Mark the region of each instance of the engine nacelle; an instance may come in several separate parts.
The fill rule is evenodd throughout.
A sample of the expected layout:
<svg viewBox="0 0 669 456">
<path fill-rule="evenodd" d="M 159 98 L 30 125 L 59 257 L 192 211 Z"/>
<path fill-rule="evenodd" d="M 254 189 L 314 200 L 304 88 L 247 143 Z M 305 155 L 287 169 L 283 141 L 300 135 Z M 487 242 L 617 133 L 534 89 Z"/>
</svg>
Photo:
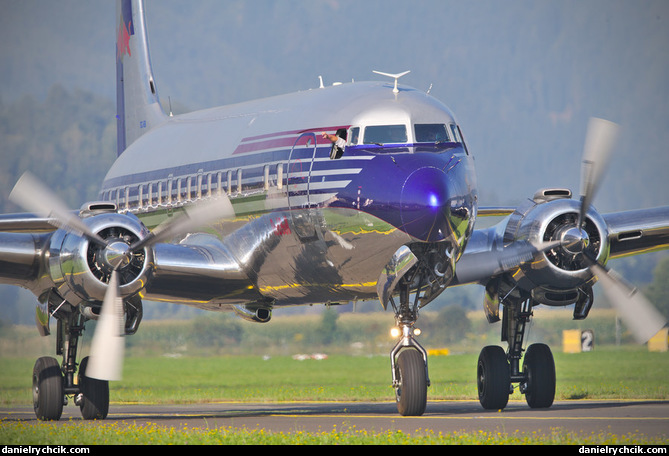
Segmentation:
<svg viewBox="0 0 669 456">
<path fill-rule="evenodd" d="M 602 217 L 592 209 L 587 212 L 582 229 L 577 228 L 581 202 L 569 199 L 570 191 L 543 190 L 535 195 L 534 199 L 525 206 L 518 209 L 511 217 L 504 233 L 504 242 L 524 240 L 537 244 L 554 241 L 560 241 L 561 245 L 535 257 L 533 261 L 523 264 L 512 277 L 520 289 L 530 293 L 531 297 L 537 302 L 553 306 L 562 306 L 575 303 L 590 306 L 592 299 L 592 286 L 595 279 L 589 268 L 589 261 L 586 255 L 605 265 L 609 257 L 608 228 Z"/>
<path fill-rule="evenodd" d="M 134 215 L 111 212 L 91 216 L 81 219 L 106 242 L 106 246 L 102 245 L 76 233 L 60 229 L 56 231 L 50 239 L 47 264 L 48 271 L 59 295 L 73 305 L 85 305 L 101 302 L 106 294 L 112 271 L 116 268 L 118 276 L 120 297 L 127 298 L 137 295 L 146 284 L 151 273 L 152 252 L 150 248 L 137 251 L 125 256 L 121 261 L 119 252 L 127 251 L 129 245 L 147 236 L 150 232 Z"/>
</svg>

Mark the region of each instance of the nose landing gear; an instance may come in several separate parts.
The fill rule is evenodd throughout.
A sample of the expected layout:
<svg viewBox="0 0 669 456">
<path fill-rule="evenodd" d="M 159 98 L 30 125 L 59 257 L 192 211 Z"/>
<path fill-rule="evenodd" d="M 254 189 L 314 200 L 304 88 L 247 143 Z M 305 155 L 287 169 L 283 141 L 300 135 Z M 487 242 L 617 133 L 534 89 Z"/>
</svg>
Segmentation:
<svg viewBox="0 0 669 456">
<path fill-rule="evenodd" d="M 396 290 L 399 296 L 399 306 L 390 293 L 387 297 L 394 311 L 396 327 L 399 331 L 399 340 L 390 353 L 391 362 L 392 382 L 395 393 L 398 411 L 402 416 L 419 416 L 424 413 L 427 403 L 427 389 L 430 385 L 427 363 L 427 351 L 414 339 L 420 332 L 414 326 L 418 317 L 418 310 L 436 298 L 446 287 L 453 277 L 454 251 L 448 244 L 421 244 L 412 246 L 412 252 L 416 261 L 397 281 Z M 409 296 L 414 293 L 413 301 Z"/>
<path fill-rule="evenodd" d="M 390 353 L 392 377 L 398 412 L 403 416 L 420 416 L 425 412 L 427 401 L 427 389 L 430 384 L 427 365 L 427 353 L 424 349 L 415 339 L 416 332 L 414 326 L 418 316 L 417 303 L 411 306 L 409 302 L 409 284 L 404 282 L 399 285 L 400 291 L 400 304 L 398 308 L 391 296 L 390 301 L 395 312 L 396 327 L 402 332 L 399 340 Z"/>
</svg>

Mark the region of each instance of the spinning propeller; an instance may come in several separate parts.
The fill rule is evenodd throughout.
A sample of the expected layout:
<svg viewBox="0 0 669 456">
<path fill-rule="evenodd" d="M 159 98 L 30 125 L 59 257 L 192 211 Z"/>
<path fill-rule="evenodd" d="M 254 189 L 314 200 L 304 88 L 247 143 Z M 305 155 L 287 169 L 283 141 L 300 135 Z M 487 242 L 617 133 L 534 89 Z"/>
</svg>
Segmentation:
<svg viewBox="0 0 669 456">
<path fill-rule="evenodd" d="M 585 229 L 586 215 L 590 208 L 595 195 L 600 186 L 614 145 L 617 141 L 619 126 L 606 120 L 593 118 L 589 123 L 584 149 L 582 165 L 581 200 L 578 214 L 571 226 L 566 226 L 561 231 L 558 239 L 541 242 L 518 240 L 499 250 L 495 249 L 471 254 L 459 260 L 456 273 L 463 283 L 473 282 L 511 271 L 534 260 L 537 254 L 560 250 L 569 258 L 583 257 L 583 267 L 587 267 L 593 275 L 597 277 L 605 294 L 632 333 L 637 342 L 645 343 L 666 324 L 666 320 L 638 290 L 624 281 L 617 273 L 608 269 L 594 257 L 592 249 L 588 249 L 590 239 Z"/>
<path fill-rule="evenodd" d="M 86 373 L 87 377 L 105 380 L 120 380 L 124 355 L 124 313 L 123 298 L 119 284 L 118 271 L 129 264 L 133 254 L 180 234 L 184 234 L 218 220 L 234 217 L 234 210 L 227 196 L 210 199 L 184 209 L 183 214 L 168 220 L 157 227 L 144 238 L 130 245 L 120 241 L 109 242 L 93 231 L 72 211 L 34 176 L 26 172 L 17 182 L 9 197 L 11 201 L 28 211 L 49 219 L 49 223 L 58 228 L 80 235 L 102 247 L 104 257 L 112 268 L 111 274 L 92 344 L 90 358 Z"/>
<path fill-rule="evenodd" d="M 102 380 L 120 380 L 122 371 L 125 348 L 125 342 L 123 337 L 125 321 L 123 303 L 118 283 L 118 272 L 114 269 L 111 276 L 103 302 L 97 326 L 92 341 L 89 363 L 86 369 L 86 376 Z"/>
<path fill-rule="evenodd" d="M 611 152 L 618 138 L 619 126 L 607 120 L 592 118 L 589 122 L 584 149 L 581 174 L 580 207 L 577 221 L 574 226 L 566 229 L 558 242 L 563 250 L 572 255 L 582 254 L 588 268 L 598 279 L 606 296 L 633 334 L 638 343 L 645 343 L 665 325 L 666 321 L 650 302 L 634 287 L 630 285 L 618 274 L 602 265 L 587 248 L 589 244 L 589 238 L 584 228 L 586 215 L 599 188 L 610 159 Z M 551 250 L 551 246 L 546 244 L 547 249 L 542 251 Z"/>
<path fill-rule="evenodd" d="M 666 320 L 644 296 L 634 287 L 630 285 L 618 274 L 596 261 L 586 249 L 588 240 L 587 235 L 583 229 L 585 215 L 589 209 L 602 180 L 609 161 L 610 155 L 618 136 L 619 126 L 613 123 L 602 119 L 592 118 L 589 123 L 584 150 L 582 165 L 581 204 L 577 225 L 569 231 L 572 235 L 568 245 L 561 246 L 571 252 L 582 251 L 591 271 L 598 279 L 606 296 L 633 334 L 638 343 L 645 343 L 666 325 Z"/>
</svg>

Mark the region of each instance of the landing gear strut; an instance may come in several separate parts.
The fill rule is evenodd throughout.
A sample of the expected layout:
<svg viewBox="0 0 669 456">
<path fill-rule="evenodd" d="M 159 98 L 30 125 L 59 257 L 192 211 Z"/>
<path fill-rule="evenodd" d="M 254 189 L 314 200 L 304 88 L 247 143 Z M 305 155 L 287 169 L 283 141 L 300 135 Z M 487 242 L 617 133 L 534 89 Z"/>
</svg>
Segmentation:
<svg viewBox="0 0 669 456">
<path fill-rule="evenodd" d="M 427 363 L 427 353 L 414 337 L 419 333 L 414 326 L 418 317 L 418 310 L 436 298 L 446 287 L 453 277 L 453 269 L 454 261 L 451 247 L 446 244 L 413 244 L 411 248 L 411 255 L 416 262 L 398 279 L 395 289 L 399 296 L 399 305 L 397 305 L 392 295 L 387 296 L 395 314 L 395 323 L 400 332 L 400 339 L 390 352 L 392 377 L 392 383 L 395 393 L 398 411 L 402 416 L 419 416 L 424 413 L 427 403 L 427 389 L 430 385 Z M 391 269 L 396 272 L 400 271 L 395 264 Z M 404 255 L 399 262 L 406 260 Z M 409 298 L 413 292 L 413 299 Z"/>
<path fill-rule="evenodd" d="M 109 385 L 108 381 L 86 377 L 88 357 L 84 358 L 77 364 L 78 343 L 83 332 L 86 321 L 91 318 L 90 309 L 84 311 L 59 298 L 56 306 L 53 294 L 49 299 L 49 312 L 57 319 L 56 354 L 62 356 L 62 363 L 51 357 L 43 357 L 38 359 L 34 366 L 32 379 L 33 405 L 37 419 L 45 421 L 55 421 L 61 418 L 63 408 L 68 402 L 68 397 L 72 397 L 75 405 L 79 406 L 82 416 L 86 420 L 106 419 L 109 408 Z M 133 334 L 136 330 L 142 317 L 141 301 L 137 301 L 125 307 L 126 315 L 125 334 Z"/>
<path fill-rule="evenodd" d="M 502 325 L 502 340 L 508 343 L 507 353 L 499 346 L 485 346 L 480 354 L 477 369 L 477 385 L 480 404 L 486 409 L 503 409 L 507 405 L 509 396 L 513 391 L 513 383 L 519 383 L 519 391 L 525 395 L 526 401 L 531 408 L 546 408 L 551 406 L 554 400 L 556 383 L 554 361 L 550 348 L 544 344 L 533 344 L 528 347 L 520 370 L 526 326 L 532 316 L 532 299 L 521 302 L 515 301 L 505 304 Z"/>
<path fill-rule="evenodd" d="M 106 418 L 109 407 L 109 382 L 86 377 L 85 373 L 88 362 L 88 357 L 84 358 L 78 366 L 76 361 L 79 337 L 81 337 L 86 319 L 80 312 L 65 302 L 58 307 L 57 326 L 57 344 L 56 353 L 63 356 L 62 366 L 56 358 L 48 357 L 39 358 L 35 364 L 33 371 L 33 404 L 36 416 L 41 421 L 55 421 L 61 418 L 63 408 L 68 402 L 68 396 L 74 397 L 74 403 L 79 406 L 84 419 L 89 420 Z"/>
<path fill-rule="evenodd" d="M 430 384 L 427 365 L 427 353 L 421 345 L 414 339 L 414 326 L 418 316 L 417 299 L 413 306 L 409 302 L 410 284 L 403 282 L 398 285 L 400 292 L 400 303 L 398 308 L 391 297 L 391 303 L 395 312 L 396 325 L 401 331 L 400 339 L 390 353 L 392 377 L 398 412 L 404 416 L 419 416 L 424 413 L 427 402 L 427 388 Z"/>
</svg>

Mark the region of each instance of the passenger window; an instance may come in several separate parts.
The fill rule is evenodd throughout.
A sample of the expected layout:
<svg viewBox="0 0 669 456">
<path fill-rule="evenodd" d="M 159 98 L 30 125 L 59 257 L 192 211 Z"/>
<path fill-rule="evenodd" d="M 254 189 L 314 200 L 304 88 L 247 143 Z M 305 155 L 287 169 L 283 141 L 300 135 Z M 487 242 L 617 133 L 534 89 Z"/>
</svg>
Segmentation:
<svg viewBox="0 0 669 456">
<path fill-rule="evenodd" d="M 416 137 L 416 142 L 419 143 L 427 142 L 432 143 L 448 142 L 450 139 L 446 125 L 442 124 L 416 124 L 414 128 Z"/>
<path fill-rule="evenodd" d="M 154 197 L 153 188 L 153 183 L 149 183 L 147 186 L 148 190 L 147 198 L 149 207 L 153 206 L 154 202 L 153 197 Z"/>
<path fill-rule="evenodd" d="M 278 190 L 283 188 L 283 165 L 282 163 L 277 165 L 277 186 Z"/>
<path fill-rule="evenodd" d="M 222 172 L 219 171 L 217 174 L 217 194 L 220 196 L 222 193 Z"/>
<path fill-rule="evenodd" d="M 407 133 L 405 125 L 384 125 L 382 126 L 369 126 L 365 128 L 364 139 L 364 144 L 373 144 L 382 145 L 388 143 L 394 144 L 405 143 L 407 142 Z"/>
<path fill-rule="evenodd" d="M 123 207 L 124 205 L 125 209 L 129 209 L 130 205 L 129 204 L 129 187 L 125 187 L 124 192 L 124 194 L 121 202 Z"/>
</svg>

